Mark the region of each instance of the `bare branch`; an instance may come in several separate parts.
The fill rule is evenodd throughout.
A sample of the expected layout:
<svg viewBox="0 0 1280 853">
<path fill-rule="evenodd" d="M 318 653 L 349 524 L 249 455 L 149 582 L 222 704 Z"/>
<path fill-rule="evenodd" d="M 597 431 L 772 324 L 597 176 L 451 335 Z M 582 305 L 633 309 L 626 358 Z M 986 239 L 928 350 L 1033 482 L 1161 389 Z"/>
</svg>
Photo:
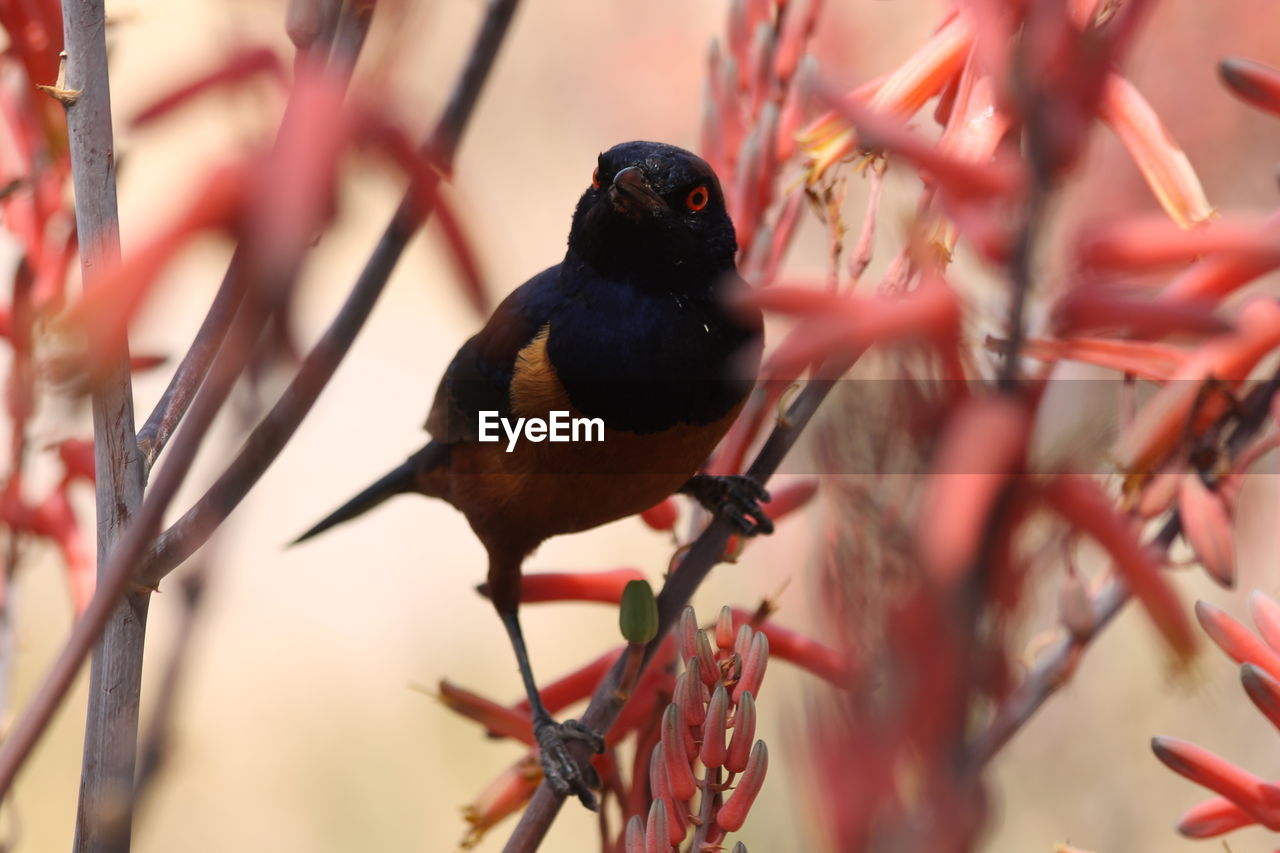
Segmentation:
<svg viewBox="0 0 1280 853">
<path fill-rule="evenodd" d="M 191 345 L 178 366 L 159 401 L 138 434 L 138 446 L 145 468 L 149 470 L 181 421 L 204 380 L 214 356 L 225 339 L 229 327 L 244 297 L 243 277 L 236 275 L 238 251 L 233 258 L 216 295 Z"/>
<path fill-rule="evenodd" d="M 74 851 L 106 850 L 102 818 L 132 786 L 135 762 L 138 702 L 148 597 L 147 593 L 114 598 L 101 611 L 101 636 L 91 668 L 88 707 Z M 82 273 L 86 289 L 93 287 L 97 271 L 118 261 L 120 253 L 104 7 L 102 0 L 62 0 L 66 52 L 66 87 L 80 93 L 66 107 Z M 99 578 L 142 501 L 144 477 L 137 450 L 127 344 L 109 351 L 90 331 L 90 346 L 101 363 L 101 377 L 92 390 L 95 451 L 98 560 Z M 119 849 L 128 849 L 127 815 Z"/>
</svg>

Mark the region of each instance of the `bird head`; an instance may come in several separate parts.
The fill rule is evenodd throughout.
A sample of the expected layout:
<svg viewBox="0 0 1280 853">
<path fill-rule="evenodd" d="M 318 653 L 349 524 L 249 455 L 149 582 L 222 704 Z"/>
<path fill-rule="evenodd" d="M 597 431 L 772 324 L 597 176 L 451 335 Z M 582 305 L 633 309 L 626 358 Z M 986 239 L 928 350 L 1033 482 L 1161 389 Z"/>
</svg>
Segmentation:
<svg viewBox="0 0 1280 853">
<path fill-rule="evenodd" d="M 579 200 L 569 238 L 570 250 L 605 276 L 635 279 L 653 278 L 667 286 L 678 286 L 682 282 L 706 282 L 734 269 L 736 239 L 718 179 L 709 165 L 699 157 L 678 147 L 661 143 L 638 141 L 619 144 L 600 155 L 589 186 Z"/>
</svg>

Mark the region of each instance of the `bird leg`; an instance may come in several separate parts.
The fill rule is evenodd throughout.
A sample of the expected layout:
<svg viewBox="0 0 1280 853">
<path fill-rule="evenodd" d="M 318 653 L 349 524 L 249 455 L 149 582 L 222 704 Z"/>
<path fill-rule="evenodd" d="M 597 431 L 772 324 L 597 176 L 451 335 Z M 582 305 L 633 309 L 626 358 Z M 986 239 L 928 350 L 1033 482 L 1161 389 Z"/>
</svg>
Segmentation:
<svg viewBox="0 0 1280 853">
<path fill-rule="evenodd" d="M 694 497 L 707 511 L 725 516 L 746 536 L 772 533 L 774 528 L 771 520 L 761 507 L 759 503 L 771 500 L 768 491 L 760 484 L 750 477 L 738 475 L 716 476 L 696 473 L 677 492 Z"/>
<path fill-rule="evenodd" d="M 593 789 L 599 788 L 601 784 L 598 774 L 589 763 L 579 761 L 569 752 L 568 743 L 575 740 L 587 743 L 596 754 L 604 752 L 604 739 L 600 734 L 578 721 L 570 719 L 558 724 L 543 705 L 532 671 L 517 611 L 498 610 L 511 641 L 530 704 L 534 735 L 539 748 L 544 777 L 558 794 L 565 796 L 571 793 L 577 796 L 584 806 L 593 811 L 599 810 Z"/>
</svg>

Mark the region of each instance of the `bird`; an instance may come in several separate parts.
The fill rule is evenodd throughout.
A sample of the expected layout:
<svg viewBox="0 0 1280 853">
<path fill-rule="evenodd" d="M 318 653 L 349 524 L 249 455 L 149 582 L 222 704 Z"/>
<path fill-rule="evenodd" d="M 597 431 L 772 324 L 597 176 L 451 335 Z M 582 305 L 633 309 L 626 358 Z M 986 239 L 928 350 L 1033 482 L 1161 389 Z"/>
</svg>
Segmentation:
<svg viewBox="0 0 1280 853">
<path fill-rule="evenodd" d="M 509 635 L 528 700 L 545 778 L 559 795 L 573 794 L 593 810 L 599 781 L 589 764 L 579 764 L 566 747 L 570 740 L 586 741 L 597 753 L 604 748 L 600 734 L 571 719 L 557 724 L 541 702 L 518 616 L 522 567 L 527 557 L 548 537 L 585 530 L 649 509 L 675 493 L 689 494 L 712 512 L 724 513 L 745 536 L 772 532 L 772 523 L 760 505 L 770 497 L 761 485 L 744 476 L 714 476 L 698 472 L 742 408 L 756 380 L 763 343 L 762 315 L 736 298 L 747 285 L 735 268 L 736 236 L 718 177 L 705 160 L 682 148 L 660 142 L 634 141 L 619 144 L 598 155 L 591 181 L 576 204 L 563 260 L 524 282 L 499 304 L 481 330 L 462 345 L 440 381 L 425 425 L 431 438 L 422 448 L 296 539 L 295 545 L 368 511 L 396 494 L 416 493 L 445 500 L 463 513 L 488 554 L 487 592 Z M 556 411 L 602 425 L 572 441 L 541 441 L 526 429 L 522 440 L 489 440 L 481 418 L 547 420 Z"/>
</svg>

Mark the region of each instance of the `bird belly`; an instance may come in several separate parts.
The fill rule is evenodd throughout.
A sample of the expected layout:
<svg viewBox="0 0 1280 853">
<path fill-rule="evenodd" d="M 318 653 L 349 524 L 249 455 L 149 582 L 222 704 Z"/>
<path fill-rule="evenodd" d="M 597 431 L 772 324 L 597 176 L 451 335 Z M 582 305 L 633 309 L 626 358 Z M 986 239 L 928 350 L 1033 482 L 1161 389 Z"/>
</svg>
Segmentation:
<svg viewBox="0 0 1280 853">
<path fill-rule="evenodd" d="M 453 447 L 448 474 L 448 499 L 465 514 L 480 538 L 487 544 L 530 550 L 550 536 L 589 529 L 648 509 L 679 489 L 701 467 L 741 410 L 741 402 L 716 421 L 703 424 L 679 424 L 664 430 L 644 434 L 614 429 L 604 423 L 602 440 L 493 442 L 459 444 Z M 565 411 L 571 419 L 583 416 L 575 410 L 546 355 L 546 327 L 519 355 L 512 382 L 512 414 L 518 417 L 547 419 L 551 411 Z"/>
<path fill-rule="evenodd" d="M 456 445 L 449 467 L 449 500 L 462 511 L 485 543 L 530 550 L 550 536 L 586 530 L 648 509 L 678 490 L 696 472 L 731 425 L 738 412 L 737 407 L 717 423 L 696 426 L 682 425 L 658 433 L 637 434 L 605 429 L 603 441 L 553 443 L 520 441 L 509 453 L 503 443 Z"/>
</svg>

